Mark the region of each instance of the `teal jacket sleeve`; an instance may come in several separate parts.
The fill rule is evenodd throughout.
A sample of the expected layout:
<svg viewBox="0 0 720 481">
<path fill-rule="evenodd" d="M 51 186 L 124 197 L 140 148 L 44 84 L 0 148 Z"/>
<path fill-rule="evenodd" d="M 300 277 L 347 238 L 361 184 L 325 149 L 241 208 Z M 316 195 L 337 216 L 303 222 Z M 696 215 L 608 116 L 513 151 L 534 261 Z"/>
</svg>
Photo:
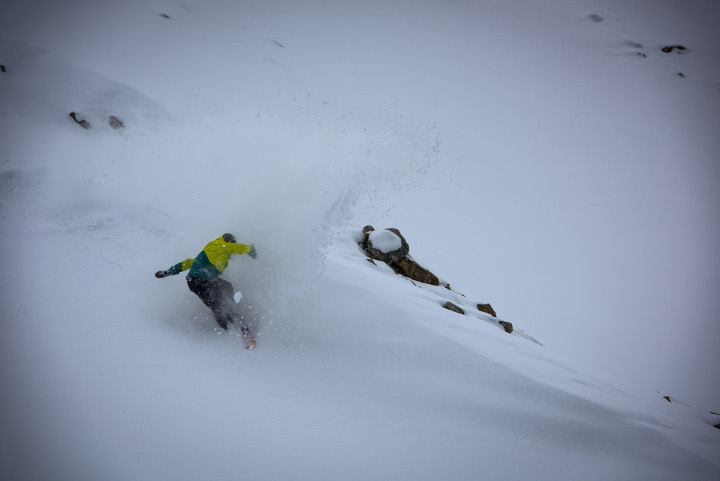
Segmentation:
<svg viewBox="0 0 720 481">
<path fill-rule="evenodd" d="M 195 259 L 189 258 L 172 266 L 167 272 L 171 275 L 176 275 L 186 270 L 190 269 Z"/>
</svg>

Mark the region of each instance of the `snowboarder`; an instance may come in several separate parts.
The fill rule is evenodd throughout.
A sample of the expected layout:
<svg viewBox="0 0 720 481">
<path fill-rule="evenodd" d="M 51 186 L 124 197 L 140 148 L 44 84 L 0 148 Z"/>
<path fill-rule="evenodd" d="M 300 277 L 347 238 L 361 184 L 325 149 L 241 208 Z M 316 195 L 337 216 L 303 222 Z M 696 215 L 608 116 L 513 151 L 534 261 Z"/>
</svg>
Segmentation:
<svg viewBox="0 0 720 481">
<path fill-rule="evenodd" d="M 236 323 L 238 317 L 233 308 L 233 298 L 234 290 L 231 283 L 219 277 L 226 267 L 231 254 L 247 254 L 256 260 L 257 254 L 254 246 L 237 243 L 234 235 L 226 234 L 208 243 L 197 257 L 185 259 L 166 270 L 156 272 L 154 277 L 161 278 L 178 274 L 189 269 L 187 277 L 187 283 L 190 290 L 200 298 L 205 305 L 211 309 L 218 324 L 225 330 Z M 240 325 L 244 338 L 250 338 L 250 347 L 254 346 L 255 342 L 254 338 L 246 326 Z"/>
</svg>

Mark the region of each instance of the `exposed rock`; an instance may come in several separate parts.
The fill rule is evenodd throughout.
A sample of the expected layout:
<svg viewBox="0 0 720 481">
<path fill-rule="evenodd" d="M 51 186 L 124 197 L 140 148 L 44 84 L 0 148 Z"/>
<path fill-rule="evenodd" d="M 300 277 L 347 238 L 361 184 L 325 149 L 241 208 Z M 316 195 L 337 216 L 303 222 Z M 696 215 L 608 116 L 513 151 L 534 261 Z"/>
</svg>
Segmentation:
<svg viewBox="0 0 720 481">
<path fill-rule="evenodd" d="M 0 64 L 0 71 L 4 73 L 6 72 L 6 68 L 5 65 Z"/>
<path fill-rule="evenodd" d="M 431 272 L 420 265 L 409 257 L 406 257 L 395 262 L 389 263 L 390 267 L 397 273 L 414 280 L 424 283 L 434 285 L 439 285 L 440 283 L 438 278 Z"/>
<path fill-rule="evenodd" d="M 587 18 L 596 23 L 602 22 L 604 19 L 603 17 L 597 14 L 591 14 L 587 15 Z"/>
<path fill-rule="evenodd" d="M 370 234 L 375 231 L 374 227 L 370 225 L 366 225 L 363 229 L 363 239 L 359 245 L 371 259 L 377 260 L 385 262 L 385 254 L 381 251 L 373 247 L 370 238 Z"/>
<path fill-rule="evenodd" d="M 400 255 L 399 259 L 406 256 L 409 255 L 409 245 L 404 237 L 397 228 L 388 228 L 385 230 L 387 230 L 393 233 L 400 238 L 401 242 Z"/>
<path fill-rule="evenodd" d="M 370 225 L 366 225 L 363 229 L 362 231 L 363 235 L 363 239 L 359 244 L 361 248 L 365 251 L 367 251 L 367 248 L 369 240 L 369 233 L 375 231 L 374 227 Z"/>
<path fill-rule="evenodd" d="M 170 20 L 172 20 L 172 16 L 171 18 L 168 14 L 164 13 L 160 13 L 159 15 L 164 18 Z"/>
<path fill-rule="evenodd" d="M 672 402 L 672 398 L 671 400 L 670 396 L 664 396 L 662 397 L 668 401 L 668 402 Z"/>
<path fill-rule="evenodd" d="M 685 46 L 681 45 L 672 45 L 670 46 L 666 46 L 661 49 L 663 53 L 670 53 L 674 51 L 675 50 L 677 50 L 677 53 L 684 53 L 688 50 Z"/>
<path fill-rule="evenodd" d="M 624 44 L 634 49 L 642 49 L 644 45 L 640 43 L 635 41 L 630 40 L 626 40 Z M 636 51 L 635 54 L 641 57 L 646 58 L 647 56 L 644 52 L 640 51 Z"/>
<path fill-rule="evenodd" d="M 73 120 L 85 129 L 89 129 L 91 128 L 90 124 L 87 120 L 78 118 L 78 116 L 75 112 L 71 112 L 69 115 Z"/>
<path fill-rule="evenodd" d="M 405 258 L 409 252 L 409 246 L 400 232 L 396 229 L 391 228 L 381 232 L 377 232 L 372 226 L 367 226 L 363 229 L 364 235 L 363 247 L 371 258 L 391 264 Z M 397 244 L 397 248 L 389 250 L 384 246 L 380 246 L 379 239 L 385 243 L 393 244 Z M 373 236 L 375 239 L 377 246 L 373 245 Z"/>
<path fill-rule="evenodd" d="M 465 311 L 461 308 L 453 303 L 448 301 L 442 307 L 444 308 L 460 314 L 465 314 Z"/>
<path fill-rule="evenodd" d="M 377 232 L 372 225 L 366 225 L 362 231 L 362 238 L 358 240 L 358 244 L 366 254 L 369 262 L 376 265 L 376 261 L 384 262 L 396 273 L 414 281 L 437 286 L 441 285 L 451 291 L 450 283 L 442 282 L 431 272 L 413 260 L 409 253 L 409 244 L 397 228 L 388 228 L 383 231 Z M 448 300 L 441 307 L 463 315 L 465 314 L 465 310 Z M 477 309 L 496 318 L 498 316 L 490 304 L 477 304 Z M 513 333 L 513 327 L 510 322 L 498 321 L 499 325 L 508 333 Z"/>
<path fill-rule="evenodd" d="M 477 304 L 477 307 L 480 312 L 483 312 L 489 314 L 494 317 L 498 317 L 496 313 L 490 304 Z"/>
<path fill-rule="evenodd" d="M 396 237 L 399 242 L 399 247 L 388 251 L 386 248 L 382 250 L 373 245 L 372 237 L 380 237 L 377 235 L 373 236 L 374 228 L 370 225 L 363 227 L 363 238 L 360 245 L 370 258 L 379 261 L 385 262 L 397 273 L 416 281 L 433 285 L 440 285 L 440 281 L 433 273 L 421 266 L 409 256 L 409 244 L 399 230 L 395 228 L 389 228 L 384 230 Z M 384 241 L 393 240 L 385 238 Z"/>
<path fill-rule="evenodd" d="M 117 129 L 121 129 L 125 127 L 124 123 L 118 118 L 115 116 L 111 115 L 109 118 L 109 123 L 110 127 L 117 130 Z"/>
</svg>

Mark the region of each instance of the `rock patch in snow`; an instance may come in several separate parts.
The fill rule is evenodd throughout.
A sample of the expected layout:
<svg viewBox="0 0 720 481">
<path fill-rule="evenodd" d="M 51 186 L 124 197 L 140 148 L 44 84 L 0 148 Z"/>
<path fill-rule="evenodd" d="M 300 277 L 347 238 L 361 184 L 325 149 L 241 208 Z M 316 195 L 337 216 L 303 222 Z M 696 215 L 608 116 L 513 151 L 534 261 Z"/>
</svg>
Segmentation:
<svg viewBox="0 0 720 481">
<path fill-rule="evenodd" d="M 69 116 L 78 124 L 85 129 L 89 129 L 91 128 L 90 123 L 86 120 L 79 117 L 77 113 L 73 111 L 69 113 Z"/>
<path fill-rule="evenodd" d="M 391 228 L 380 231 L 376 231 L 372 226 L 368 225 L 363 228 L 363 239 L 361 246 L 366 252 L 370 258 L 391 264 L 396 262 L 406 257 L 409 253 L 409 246 L 402 234 L 396 229 Z"/>
<path fill-rule="evenodd" d="M 444 308 L 457 313 L 464 315 L 465 311 L 461 308 L 453 303 L 449 301 L 442 305 L 443 309 Z"/>
<path fill-rule="evenodd" d="M 481 312 L 483 312 L 489 314 L 494 317 L 498 317 L 496 313 L 490 304 L 486 304 L 477 304 L 477 309 Z"/>
<path fill-rule="evenodd" d="M 449 283 L 443 282 L 431 272 L 416 262 L 409 254 L 409 244 L 397 228 L 388 228 L 377 232 L 372 225 L 366 225 L 362 231 L 362 237 L 358 239 L 358 244 L 368 257 L 368 261 L 375 265 L 377 260 L 386 263 L 394 272 L 411 280 L 435 286 L 441 285 L 451 292 L 455 292 L 451 288 Z M 464 296 L 456 292 L 459 296 L 450 296 L 455 302 L 444 299 L 439 304 L 444 308 L 462 315 L 466 315 L 466 309 L 456 304 Z M 495 323 L 509 333 L 513 333 L 513 326 L 510 322 L 494 319 L 490 319 L 477 314 L 475 316 L 487 321 Z M 489 315 L 497 319 L 497 314 L 490 304 L 477 303 L 475 305 L 479 312 Z M 468 304 L 467 308 L 472 310 L 472 304 Z"/>
<path fill-rule="evenodd" d="M 416 281 L 433 285 L 441 285 L 440 280 L 433 273 L 421 266 L 409 256 L 409 244 L 397 228 L 389 228 L 382 231 L 377 231 L 370 225 L 363 227 L 363 236 L 360 246 L 371 259 L 386 262 L 396 273 Z"/>
<path fill-rule="evenodd" d="M 670 53 L 676 50 L 677 50 L 677 53 L 684 54 L 682 53 L 687 53 L 688 50 L 685 46 L 681 45 L 670 45 L 662 48 L 662 52 L 666 53 Z"/>
<path fill-rule="evenodd" d="M 440 280 L 431 272 L 420 265 L 412 259 L 408 257 L 406 257 L 394 263 L 391 267 L 399 274 L 419 282 L 435 285 L 441 285 Z M 444 284 L 449 290 L 449 285 Z"/>
<path fill-rule="evenodd" d="M 108 120 L 110 127 L 116 130 L 124 128 L 125 126 L 123 122 L 120 119 L 113 115 L 111 115 Z"/>
<path fill-rule="evenodd" d="M 91 128 L 90 122 L 84 118 L 83 118 L 76 112 L 74 111 L 69 113 L 69 116 L 78 124 L 86 130 Z M 124 124 L 118 117 L 114 115 L 110 115 L 108 118 L 108 123 L 112 129 L 117 130 L 125 128 Z"/>
</svg>

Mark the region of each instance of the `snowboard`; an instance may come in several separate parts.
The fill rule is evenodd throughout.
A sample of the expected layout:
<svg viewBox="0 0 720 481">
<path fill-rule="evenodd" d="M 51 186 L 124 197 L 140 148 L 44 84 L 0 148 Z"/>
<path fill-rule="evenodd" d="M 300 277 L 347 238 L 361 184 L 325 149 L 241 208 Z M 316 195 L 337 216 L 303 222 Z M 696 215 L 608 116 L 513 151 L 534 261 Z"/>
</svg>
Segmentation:
<svg viewBox="0 0 720 481">
<path fill-rule="evenodd" d="M 246 345 L 245 349 L 250 350 L 254 349 L 256 345 L 256 341 L 254 336 L 248 328 L 244 326 L 240 327 L 243 339 L 245 341 Z M 243 296 L 241 292 L 239 291 L 234 293 L 233 299 L 236 304 L 240 302 Z"/>
<path fill-rule="evenodd" d="M 248 327 L 242 327 L 241 330 L 243 339 L 246 345 L 245 349 L 249 350 L 253 350 L 256 345 L 256 340 L 254 336 L 251 332 Z"/>
</svg>

